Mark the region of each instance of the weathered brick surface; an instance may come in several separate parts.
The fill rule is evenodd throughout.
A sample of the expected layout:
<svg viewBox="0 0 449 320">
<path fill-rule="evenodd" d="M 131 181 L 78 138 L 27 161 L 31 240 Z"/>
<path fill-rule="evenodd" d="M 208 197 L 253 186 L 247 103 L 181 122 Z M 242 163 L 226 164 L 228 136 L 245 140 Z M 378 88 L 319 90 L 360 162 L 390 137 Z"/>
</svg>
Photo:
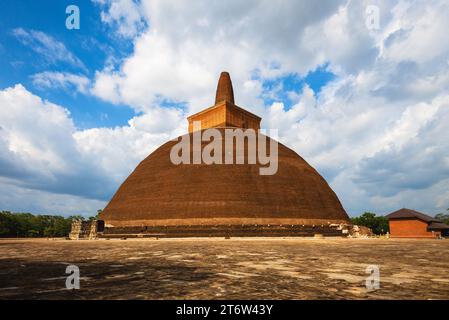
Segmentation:
<svg viewBox="0 0 449 320">
<path fill-rule="evenodd" d="M 389 223 L 390 229 L 390 233 L 391 237 L 399 237 L 422 238 L 432 238 L 436 237 L 441 233 L 436 232 L 427 231 L 428 224 L 425 222 L 418 219 L 390 219 Z"/>
<path fill-rule="evenodd" d="M 278 145 L 278 172 L 274 175 L 261 176 L 258 171 L 261 165 L 246 164 L 186 164 L 174 165 L 170 160 L 170 150 L 177 142 L 171 141 L 162 146 L 141 162 L 120 187 L 101 215 L 106 224 L 121 227 L 127 226 L 176 225 L 253 224 L 323 224 L 348 222 L 348 217 L 337 196 L 322 176 L 294 151 L 281 144 Z M 192 159 L 193 148 L 190 149 Z"/>
</svg>

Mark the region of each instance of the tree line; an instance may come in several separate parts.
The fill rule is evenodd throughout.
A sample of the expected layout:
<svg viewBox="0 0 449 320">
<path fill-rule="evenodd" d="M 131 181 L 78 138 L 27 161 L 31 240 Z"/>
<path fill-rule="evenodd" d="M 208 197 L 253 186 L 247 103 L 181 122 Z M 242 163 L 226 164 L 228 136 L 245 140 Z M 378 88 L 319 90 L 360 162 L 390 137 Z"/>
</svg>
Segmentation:
<svg viewBox="0 0 449 320">
<path fill-rule="evenodd" d="M 15 213 L 8 211 L 0 211 L 0 237 L 66 237 L 69 235 L 71 228 L 71 224 L 74 219 L 85 220 L 84 216 L 75 216 L 65 217 L 57 215 L 34 215 L 30 213 Z M 87 219 L 95 219 L 95 217 L 91 217 Z"/>
<path fill-rule="evenodd" d="M 34 215 L 30 213 L 14 213 L 7 211 L 0 211 L 0 237 L 67 237 L 71 229 L 71 224 L 74 219 L 81 220 L 86 220 L 82 215 L 66 217 L 56 215 Z M 361 215 L 350 219 L 352 224 L 370 228 L 376 235 L 386 234 L 389 230 L 388 219 L 384 216 L 378 216 L 374 213 L 366 212 Z M 449 225 L 449 208 L 446 213 L 439 213 L 434 217 Z M 102 210 L 98 210 L 96 216 L 89 217 L 88 220 L 96 219 Z"/>
</svg>

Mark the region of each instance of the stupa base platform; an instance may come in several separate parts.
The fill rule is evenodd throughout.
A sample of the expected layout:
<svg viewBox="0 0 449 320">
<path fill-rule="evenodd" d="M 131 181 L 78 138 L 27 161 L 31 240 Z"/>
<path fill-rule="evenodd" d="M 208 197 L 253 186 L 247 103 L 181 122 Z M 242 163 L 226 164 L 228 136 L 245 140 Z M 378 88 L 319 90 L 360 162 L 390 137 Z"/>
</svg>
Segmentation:
<svg viewBox="0 0 449 320">
<path fill-rule="evenodd" d="M 338 226 L 321 225 L 317 226 L 299 225 L 195 225 L 189 226 L 183 225 L 181 226 L 157 226 L 135 227 L 106 227 L 103 233 L 98 237 L 105 238 L 172 238 L 195 237 L 313 237 L 317 235 L 328 237 L 345 237 L 348 235 Z"/>
</svg>

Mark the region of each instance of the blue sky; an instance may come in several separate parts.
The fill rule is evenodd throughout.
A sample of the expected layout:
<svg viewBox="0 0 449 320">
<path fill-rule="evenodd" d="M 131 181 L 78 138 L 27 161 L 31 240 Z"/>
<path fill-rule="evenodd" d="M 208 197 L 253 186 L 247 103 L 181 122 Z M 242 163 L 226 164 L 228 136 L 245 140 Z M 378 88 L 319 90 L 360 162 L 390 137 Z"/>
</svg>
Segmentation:
<svg viewBox="0 0 449 320">
<path fill-rule="evenodd" d="M 203 0 L 185 1 L 163 0 L 21 1 L 3 0 L 0 5 L 0 209 L 41 213 L 82 214 L 88 215 L 103 207 L 120 184 L 141 160 L 163 143 L 186 131 L 186 116 L 213 104 L 216 82 L 221 71 L 229 71 L 233 81 L 237 104 L 261 116 L 263 128 L 278 130 L 279 140 L 293 149 L 321 173 L 338 195 L 349 214 L 354 215 L 366 210 L 387 213 L 405 206 L 433 214 L 449 208 L 449 147 L 446 124 L 449 120 L 449 46 L 447 39 L 449 4 L 442 0 L 425 1 L 419 0 L 402 1 L 376 0 L 369 3 L 380 8 L 379 25 L 374 28 L 367 25 L 366 1 L 323 0 L 318 7 L 313 0 L 285 1 L 274 10 L 271 1 L 230 0 L 225 3 Z M 80 10 L 81 26 L 80 30 L 67 30 L 65 8 L 70 4 L 76 4 Z"/>
<path fill-rule="evenodd" d="M 108 58 L 112 57 L 119 61 L 131 54 L 133 49 L 133 41 L 115 36 L 101 21 L 101 6 L 89 0 L 81 1 L 57 1 L 47 0 L 35 2 L 6 0 L 2 2 L 2 9 L 0 15 L 0 38 L 2 58 L 0 64 L 2 71 L 0 75 L 0 88 L 5 88 L 21 82 L 30 90 L 45 99 L 64 106 L 70 111 L 77 128 L 84 129 L 99 127 L 111 127 L 125 125 L 134 114 L 133 108 L 126 104 L 111 104 L 93 96 L 80 94 L 70 87 L 56 90 L 49 90 L 33 83 L 32 79 L 33 75 L 44 71 L 67 72 L 93 78 L 96 70 L 101 70 L 108 62 Z M 308 73 L 305 77 L 295 73 L 290 74 L 264 81 L 264 86 L 268 91 L 277 85 L 282 84 L 282 92 L 274 99 L 269 97 L 264 100 L 267 104 L 281 100 L 289 107 L 292 103 L 286 93 L 291 91 L 301 93 L 303 85 L 307 84 L 317 93 L 328 82 L 336 77 L 326 69 L 326 64 Z M 49 61 L 45 56 L 40 56 L 30 47 L 24 44 L 13 34 L 17 28 L 42 32 L 61 43 L 82 62 L 82 65 L 74 65 L 66 61 Z M 68 30 L 65 26 L 65 21 L 68 16 L 65 12 L 66 7 L 74 3 L 80 8 L 81 16 L 81 28 L 77 30 Z"/>
<path fill-rule="evenodd" d="M 70 111 L 77 127 L 83 129 L 101 126 L 111 127 L 126 124 L 130 117 L 134 114 L 133 110 L 125 105 L 114 106 L 95 97 L 78 94 L 73 88 L 50 90 L 34 85 L 31 76 L 37 73 L 50 70 L 60 72 L 68 72 L 83 75 L 90 78 L 94 76 L 95 71 L 103 68 L 108 57 L 112 56 L 118 60 L 122 59 L 132 51 L 132 42 L 111 36 L 101 22 L 99 6 L 89 1 L 53 1 L 49 0 L 41 1 L 8 1 L 2 1 L 2 9 L 0 15 L 0 32 L 1 54 L 0 67 L 2 71 L 0 75 L 0 85 L 2 89 L 20 82 L 43 98 L 64 106 Z M 50 61 L 44 56 L 37 54 L 32 48 L 25 45 L 14 35 L 14 30 L 18 28 L 43 32 L 50 36 L 56 41 L 63 43 L 67 50 L 79 59 L 85 67 L 74 65 L 66 61 Z M 80 30 L 68 30 L 65 26 L 65 21 L 68 15 L 64 11 L 69 4 L 77 4 L 82 12 L 81 26 Z"/>
<path fill-rule="evenodd" d="M 304 77 L 296 73 L 288 74 L 278 78 L 263 81 L 264 91 L 269 92 L 275 91 L 279 93 L 274 96 L 269 96 L 264 98 L 264 103 L 268 105 L 277 102 L 282 101 L 288 110 L 295 103 L 292 99 L 289 93 L 293 92 L 298 94 L 302 93 L 304 85 L 310 86 L 316 96 L 318 96 L 322 88 L 331 81 L 336 79 L 336 75 L 328 70 L 328 64 L 321 65 L 314 70 L 309 71 Z"/>
</svg>

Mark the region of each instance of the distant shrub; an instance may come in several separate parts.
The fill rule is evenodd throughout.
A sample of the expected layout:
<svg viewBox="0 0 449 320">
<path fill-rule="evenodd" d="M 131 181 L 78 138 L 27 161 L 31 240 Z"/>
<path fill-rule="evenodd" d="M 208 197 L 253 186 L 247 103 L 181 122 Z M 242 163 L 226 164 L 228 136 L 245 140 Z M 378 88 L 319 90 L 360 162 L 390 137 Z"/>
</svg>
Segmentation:
<svg viewBox="0 0 449 320">
<path fill-rule="evenodd" d="M 62 216 L 54 215 L 35 215 L 28 213 L 14 213 L 7 211 L 0 211 L 0 237 L 63 237 L 68 236 L 69 232 L 70 232 L 72 219 L 77 217 L 70 217 L 66 218 Z"/>
<path fill-rule="evenodd" d="M 389 232 L 389 225 L 388 220 L 389 219 L 384 216 L 378 216 L 377 217 L 375 213 L 368 212 L 364 212 L 361 216 L 351 218 L 351 222 L 355 225 L 364 226 L 370 228 L 374 234 L 379 235 Z"/>
</svg>

